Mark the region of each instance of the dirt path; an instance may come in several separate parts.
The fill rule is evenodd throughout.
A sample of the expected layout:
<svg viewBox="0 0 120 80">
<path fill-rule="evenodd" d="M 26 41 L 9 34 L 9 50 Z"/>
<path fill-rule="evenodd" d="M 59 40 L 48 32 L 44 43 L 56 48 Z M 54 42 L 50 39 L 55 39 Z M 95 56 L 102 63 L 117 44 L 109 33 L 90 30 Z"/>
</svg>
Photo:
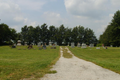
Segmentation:
<svg viewBox="0 0 120 80">
<path fill-rule="evenodd" d="M 61 56 L 60 58 L 57 62 L 53 67 L 52 70 L 56 70 L 58 72 L 54 74 L 47 74 L 42 78 L 39 80 L 120 80 L 120 75 L 116 73 L 109 70 L 105 69 L 90 62 L 85 61 L 76 57 L 73 55 L 73 57 L 68 59 L 63 57 L 62 55 L 63 53 L 61 46 L 60 48 L 61 52 Z M 73 54 L 72 53 L 69 50 L 67 47 L 69 53 Z"/>
</svg>

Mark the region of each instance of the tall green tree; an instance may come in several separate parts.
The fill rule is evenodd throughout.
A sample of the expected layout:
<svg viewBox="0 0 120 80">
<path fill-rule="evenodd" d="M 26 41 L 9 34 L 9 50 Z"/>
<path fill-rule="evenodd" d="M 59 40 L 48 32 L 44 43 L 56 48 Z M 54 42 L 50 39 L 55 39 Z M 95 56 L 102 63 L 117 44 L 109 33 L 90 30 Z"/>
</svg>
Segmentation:
<svg viewBox="0 0 120 80">
<path fill-rule="evenodd" d="M 10 27 L 6 24 L 2 23 L 1 25 L 0 23 L 0 45 L 3 45 L 4 43 L 11 44 L 11 42 L 15 40 L 17 33 L 16 35 L 16 30 L 11 28 L 8 28 Z"/>
<path fill-rule="evenodd" d="M 36 28 L 34 30 L 34 40 L 35 44 L 36 44 L 41 41 L 41 36 L 40 32 L 41 34 L 41 30 L 40 26 L 36 26 Z"/>
<path fill-rule="evenodd" d="M 103 34 L 100 36 L 100 41 L 106 45 L 107 45 L 119 46 L 120 44 L 120 10 L 117 10 L 119 11 L 115 11 L 117 12 L 115 13 L 111 22 L 107 27 Z"/>
<path fill-rule="evenodd" d="M 70 28 L 66 28 L 65 34 L 65 38 L 66 44 L 69 44 L 67 42 L 71 42 L 72 29 Z"/>
<path fill-rule="evenodd" d="M 49 35 L 48 33 L 49 37 L 49 40 L 53 42 L 55 42 L 57 40 L 55 39 L 56 37 L 55 38 L 56 30 L 55 26 L 50 26 L 49 29 Z"/>
<path fill-rule="evenodd" d="M 47 24 L 43 23 L 45 24 L 41 25 L 41 32 L 40 33 L 41 37 L 41 41 L 46 42 L 48 42 L 48 35 L 49 33 L 47 27 L 48 27 Z"/>
<path fill-rule="evenodd" d="M 65 28 L 63 24 L 58 28 L 58 35 L 57 33 L 58 39 L 58 41 L 57 41 L 59 45 L 61 45 L 63 41 L 64 43 L 65 41 Z"/>
<path fill-rule="evenodd" d="M 22 37 L 21 35 L 23 41 L 25 42 L 28 41 L 28 37 L 27 39 L 28 35 L 28 28 L 26 24 L 25 26 L 21 28 L 21 33 Z"/>
</svg>

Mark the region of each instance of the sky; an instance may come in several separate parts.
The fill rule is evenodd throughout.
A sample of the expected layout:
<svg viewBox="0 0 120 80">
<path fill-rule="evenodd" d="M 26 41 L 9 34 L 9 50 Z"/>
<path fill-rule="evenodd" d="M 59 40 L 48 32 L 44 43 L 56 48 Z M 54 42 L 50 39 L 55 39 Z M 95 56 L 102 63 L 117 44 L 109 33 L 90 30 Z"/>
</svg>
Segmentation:
<svg viewBox="0 0 120 80">
<path fill-rule="evenodd" d="M 65 27 L 72 28 L 80 25 L 86 28 L 89 28 L 93 30 L 97 38 L 102 34 L 113 18 L 115 12 L 119 10 L 120 10 L 120 0 L 0 0 L 0 23 L 4 23 L 8 25 L 10 28 L 14 28 L 17 32 L 21 32 L 21 28 L 26 25 L 35 27 L 39 25 L 40 26 L 45 23 L 49 26 L 53 25 L 56 27 L 58 27 L 63 24 Z"/>
</svg>

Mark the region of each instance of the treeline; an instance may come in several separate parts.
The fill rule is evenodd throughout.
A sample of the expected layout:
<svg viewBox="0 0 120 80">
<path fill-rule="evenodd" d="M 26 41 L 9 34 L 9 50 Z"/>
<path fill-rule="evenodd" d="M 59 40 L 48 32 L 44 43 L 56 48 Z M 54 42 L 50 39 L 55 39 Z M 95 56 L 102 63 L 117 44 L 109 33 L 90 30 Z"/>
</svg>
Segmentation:
<svg viewBox="0 0 120 80">
<path fill-rule="evenodd" d="M 107 27 L 102 35 L 100 35 L 100 39 L 99 39 L 101 43 L 102 43 L 107 46 L 113 45 L 114 46 L 120 46 L 120 10 L 117 10 L 119 11 L 115 11 L 117 12 L 115 13 L 111 22 Z"/>
<path fill-rule="evenodd" d="M 15 33 L 17 32 L 13 29 L 10 29 L 11 35 L 7 32 L 9 31 L 5 31 L 1 29 L 3 32 L 0 37 L 1 44 L 2 43 L 3 43 L 7 41 L 7 42 L 11 42 L 11 41 L 15 43 L 17 43 L 17 41 L 19 38 L 22 42 L 23 45 L 25 42 L 28 42 L 28 44 L 34 43 L 37 44 L 39 42 L 46 42 L 48 45 L 49 41 L 53 42 L 57 42 L 59 44 L 57 45 L 62 45 L 63 41 L 66 46 L 68 43 L 69 42 L 75 42 L 76 45 L 78 42 L 81 43 L 85 43 L 89 45 L 91 43 L 92 43 L 96 44 L 97 42 L 96 36 L 95 35 L 93 31 L 94 30 L 92 30 L 89 28 L 85 28 L 82 26 L 77 26 L 73 28 L 65 28 L 64 25 L 59 26 L 61 27 L 49 26 L 49 28 L 47 24 L 42 24 L 44 25 L 33 27 L 34 26 L 29 26 L 25 25 L 25 26 L 21 28 L 21 32 L 19 33 Z M 5 24 L 0 24 L 0 25 L 4 28 L 8 27 L 7 28 L 9 27 Z"/>
<path fill-rule="evenodd" d="M 0 45 L 6 45 L 14 43 L 11 41 L 14 40 L 14 41 L 17 40 L 17 34 L 15 29 L 9 28 L 10 27 L 6 24 L 2 23 L 1 25 L 0 23 Z"/>
</svg>

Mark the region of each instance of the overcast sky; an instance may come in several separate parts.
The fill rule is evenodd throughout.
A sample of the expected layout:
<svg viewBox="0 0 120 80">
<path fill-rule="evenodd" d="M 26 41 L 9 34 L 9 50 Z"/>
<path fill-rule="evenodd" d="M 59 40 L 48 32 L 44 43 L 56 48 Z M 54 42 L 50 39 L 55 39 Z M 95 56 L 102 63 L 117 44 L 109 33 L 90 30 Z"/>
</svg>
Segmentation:
<svg viewBox="0 0 120 80">
<path fill-rule="evenodd" d="M 80 25 L 85 27 L 86 28 L 91 28 L 95 33 L 98 39 L 100 33 L 101 35 L 107 26 L 111 21 L 114 14 L 117 10 L 120 10 L 120 0 L 0 0 L 0 19 L 1 19 L 0 23 L 4 23 L 8 25 L 8 26 L 17 30 L 17 32 L 20 32 L 22 27 L 25 25 L 36 27 L 37 25 L 41 26 L 44 22 L 45 23 L 49 26 L 54 25 L 55 27 L 59 27 L 62 23 L 66 27 L 72 28 L 77 26 Z"/>
</svg>

